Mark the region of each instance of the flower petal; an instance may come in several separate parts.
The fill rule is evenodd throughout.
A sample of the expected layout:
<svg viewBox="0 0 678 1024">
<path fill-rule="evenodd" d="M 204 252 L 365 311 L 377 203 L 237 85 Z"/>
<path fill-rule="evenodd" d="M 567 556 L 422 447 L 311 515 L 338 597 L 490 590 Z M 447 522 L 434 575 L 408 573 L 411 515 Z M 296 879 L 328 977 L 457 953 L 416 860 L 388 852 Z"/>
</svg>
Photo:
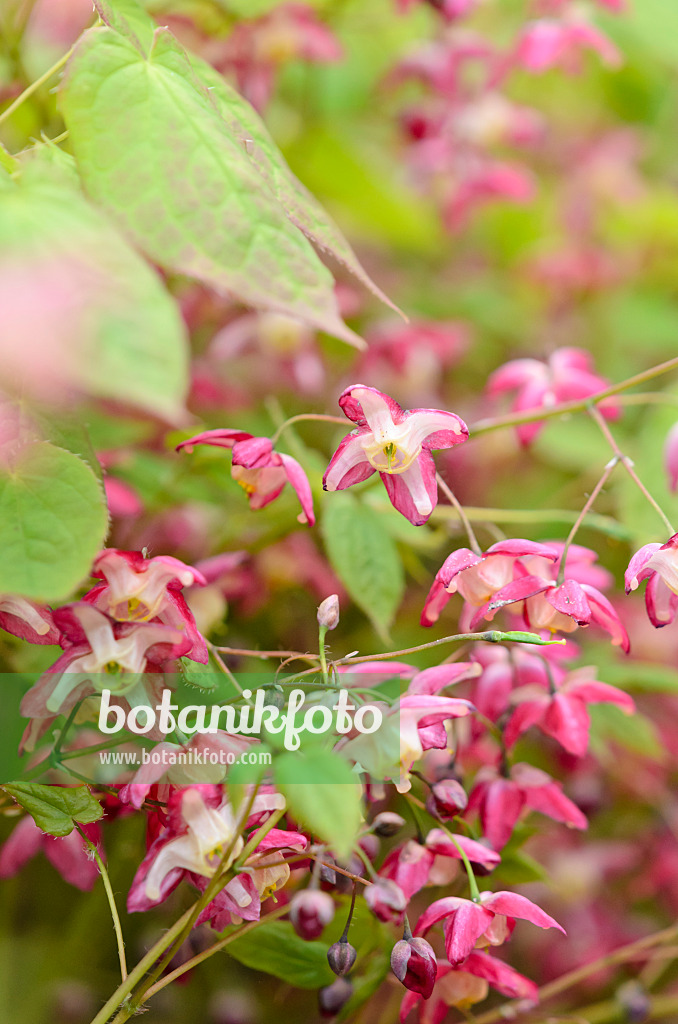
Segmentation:
<svg viewBox="0 0 678 1024">
<path fill-rule="evenodd" d="M 422 525 L 427 521 L 436 505 L 438 498 L 435 466 L 432 456 L 423 449 L 407 470 L 397 474 L 379 473 L 393 506 L 415 526 Z"/>
<path fill-rule="evenodd" d="M 360 482 L 371 476 L 375 471 L 366 456 L 361 440 L 365 432 L 360 433 L 352 433 L 343 438 L 334 454 L 331 458 L 323 478 L 323 489 L 327 491 L 341 490 Z"/>
</svg>

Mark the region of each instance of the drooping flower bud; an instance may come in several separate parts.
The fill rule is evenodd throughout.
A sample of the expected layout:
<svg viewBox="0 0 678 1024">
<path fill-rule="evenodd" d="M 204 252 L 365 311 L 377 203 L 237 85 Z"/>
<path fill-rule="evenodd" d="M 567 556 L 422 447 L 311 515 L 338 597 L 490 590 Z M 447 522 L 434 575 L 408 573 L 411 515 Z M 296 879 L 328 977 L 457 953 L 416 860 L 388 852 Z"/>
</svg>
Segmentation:
<svg viewBox="0 0 678 1024">
<path fill-rule="evenodd" d="M 328 962 L 333 972 L 338 976 L 342 976 L 348 973 L 355 963 L 357 955 L 356 949 L 346 939 L 341 939 L 329 948 L 327 955 Z"/>
<path fill-rule="evenodd" d="M 391 955 L 391 967 L 394 974 L 405 987 L 421 995 L 425 1000 L 431 996 L 437 975 L 437 962 L 434 950 L 426 940 L 418 937 L 414 939 L 407 927 L 404 936 L 393 948 Z"/>
<path fill-rule="evenodd" d="M 390 812 L 382 812 L 376 816 L 372 824 L 372 829 L 375 834 L 380 837 L 385 838 L 391 837 L 397 834 L 405 824 L 405 819 L 396 813 Z"/>
<path fill-rule="evenodd" d="M 346 978 L 340 977 L 331 984 L 320 989 L 318 993 L 318 1000 L 320 1013 L 324 1017 L 333 1017 L 342 1009 L 353 993 L 353 985 Z"/>
<path fill-rule="evenodd" d="M 338 595 L 333 594 L 322 601 L 317 610 L 317 619 L 320 626 L 327 630 L 331 630 L 335 629 L 339 622 L 339 600 Z"/>
<path fill-rule="evenodd" d="M 426 808 L 433 816 L 443 820 L 449 820 L 453 818 L 467 806 L 468 798 L 463 786 L 456 779 L 445 779 L 433 784 L 426 802 Z"/>
<path fill-rule="evenodd" d="M 299 936 L 306 940 L 312 940 L 318 938 L 327 924 L 333 919 L 335 911 L 334 901 L 328 893 L 312 889 L 306 889 L 295 894 L 291 900 L 289 916 L 295 930 Z"/>
</svg>

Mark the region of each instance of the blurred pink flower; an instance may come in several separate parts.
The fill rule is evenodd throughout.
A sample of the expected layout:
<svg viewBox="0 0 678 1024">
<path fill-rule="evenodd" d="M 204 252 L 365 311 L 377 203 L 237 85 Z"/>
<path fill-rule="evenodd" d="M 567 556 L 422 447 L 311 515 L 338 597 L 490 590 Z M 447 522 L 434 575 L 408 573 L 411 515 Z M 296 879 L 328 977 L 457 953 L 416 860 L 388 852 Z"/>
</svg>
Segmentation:
<svg viewBox="0 0 678 1024">
<path fill-rule="evenodd" d="M 99 868 L 87 848 L 82 837 L 76 829 L 64 837 L 55 837 L 42 831 L 30 816 L 26 815 L 18 823 L 0 851 L 0 878 L 7 878 L 17 874 L 27 862 L 41 851 L 66 882 L 84 891 L 91 890 L 99 877 Z M 82 829 L 88 840 L 97 847 L 100 856 L 105 857 L 101 841 L 101 829 L 98 823 L 82 825 Z"/>
<path fill-rule="evenodd" d="M 634 554 L 625 573 L 625 586 L 627 594 L 638 588 L 640 581 L 648 580 L 645 593 L 646 607 L 651 623 L 658 628 L 669 624 L 674 620 L 678 606 L 678 534 L 674 534 L 664 545 L 656 542 L 645 545 Z"/>
</svg>

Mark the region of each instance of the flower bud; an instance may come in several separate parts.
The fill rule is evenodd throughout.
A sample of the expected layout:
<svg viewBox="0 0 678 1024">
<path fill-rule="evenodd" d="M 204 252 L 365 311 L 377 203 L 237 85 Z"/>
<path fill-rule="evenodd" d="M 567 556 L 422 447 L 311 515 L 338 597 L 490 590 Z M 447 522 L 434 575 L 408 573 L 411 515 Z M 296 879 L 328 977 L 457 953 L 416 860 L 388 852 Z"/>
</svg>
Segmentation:
<svg viewBox="0 0 678 1024">
<path fill-rule="evenodd" d="M 405 819 L 393 812 L 382 812 L 376 816 L 372 824 L 372 831 L 378 836 L 384 838 L 391 837 L 397 834 L 405 824 Z"/>
<path fill-rule="evenodd" d="M 650 997 L 644 987 L 637 980 L 630 980 L 619 987 L 615 994 L 615 999 L 623 1008 L 625 1014 L 624 1019 L 629 1024 L 642 1024 L 649 1019 L 651 1007 Z"/>
<path fill-rule="evenodd" d="M 452 819 L 467 806 L 468 798 L 463 786 L 456 779 L 445 779 L 433 784 L 426 802 L 426 808 L 432 816 L 444 821 Z"/>
<path fill-rule="evenodd" d="M 353 993 L 353 985 L 345 978 L 339 977 L 336 981 L 331 984 L 320 989 L 318 993 L 318 1000 L 320 1013 L 324 1017 L 333 1017 L 339 1012 L 350 998 Z"/>
<path fill-rule="evenodd" d="M 329 894 L 319 890 L 308 889 L 295 893 L 290 904 L 289 917 L 297 934 L 305 940 L 312 940 L 318 938 L 327 924 L 333 919 L 335 911 L 334 901 Z"/>
<path fill-rule="evenodd" d="M 422 995 L 425 1000 L 431 996 L 437 975 L 437 962 L 434 950 L 424 938 L 413 938 L 410 934 L 409 938 L 404 938 L 395 944 L 391 954 L 391 968 L 396 977 L 407 988 Z"/>
<path fill-rule="evenodd" d="M 357 955 L 356 949 L 346 939 L 341 939 L 329 948 L 327 955 L 328 962 L 333 972 L 338 976 L 342 976 L 348 973 L 355 963 Z"/>
<path fill-rule="evenodd" d="M 317 618 L 319 625 L 327 630 L 331 630 L 335 629 L 339 622 L 339 600 L 338 595 L 333 594 L 322 601 L 317 610 Z"/>
</svg>

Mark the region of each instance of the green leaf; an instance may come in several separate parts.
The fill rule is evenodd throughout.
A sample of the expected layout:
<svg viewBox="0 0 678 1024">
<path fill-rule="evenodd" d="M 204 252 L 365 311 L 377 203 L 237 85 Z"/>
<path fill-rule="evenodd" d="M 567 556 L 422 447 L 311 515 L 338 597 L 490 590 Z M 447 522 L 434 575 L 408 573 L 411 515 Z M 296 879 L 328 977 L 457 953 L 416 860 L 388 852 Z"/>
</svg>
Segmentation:
<svg viewBox="0 0 678 1024">
<path fill-rule="evenodd" d="M 600 673 L 606 682 L 624 689 L 663 693 L 678 693 L 678 672 L 675 668 L 653 662 L 638 661 L 634 660 L 627 663 L 611 663 Z"/>
<path fill-rule="evenodd" d="M 354 846 L 362 817 L 361 811 L 359 778 L 351 769 L 346 761 L 332 751 L 315 749 L 309 752 L 289 752 L 274 758 L 273 773 L 276 786 L 285 796 L 292 815 L 330 845 L 340 857 L 347 857 Z"/>
<path fill-rule="evenodd" d="M 665 760 L 667 755 L 659 733 L 651 720 L 638 712 L 628 715 L 615 705 L 601 703 L 588 707 L 591 720 L 591 749 L 597 753 L 604 753 L 612 742 L 634 753 L 659 761 Z"/>
<path fill-rule="evenodd" d="M 90 467 L 80 457 L 46 442 L 37 442 L 25 446 L 8 462 L 0 463 L 0 592 L 18 594 L 43 601 L 57 601 L 67 596 L 87 574 L 95 555 L 102 545 L 107 531 L 108 516 L 101 486 Z"/>
<path fill-rule="evenodd" d="M 335 979 L 327 962 L 327 947 L 323 942 L 307 941 L 298 936 L 290 922 L 276 921 L 261 925 L 230 943 L 226 948 L 228 953 L 247 967 L 270 974 L 297 988 L 315 989 L 329 984 Z"/>
<path fill-rule="evenodd" d="M 150 258 L 166 269 L 192 276 L 253 306 L 293 315 L 358 347 L 364 343 L 340 321 L 331 275 L 302 233 L 290 221 L 222 117 L 188 62 L 186 55 L 168 30 L 158 28 L 147 60 L 132 43 L 109 28 L 94 28 L 83 34 L 71 59 L 61 86 L 61 104 L 82 179 L 89 194 L 107 209 Z"/>
<path fill-rule="evenodd" d="M 20 384 L 23 374 L 31 385 L 43 358 L 47 359 L 44 386 L 51 386 L 54 370 L 59 382 L 101 398 L 112 398 L 173 419 L 182 415 L 188 380 L 188 349 L 185 329 L 177 307 L 158 277 L 101 212 L 84 199 L 71 163 L 55 157 L 50 147 L 42 147 L 30 154 L 15 185 L 0 192 L 0 283 L 6 285 L 5 318 L 0 324 L 0 367 Z"/>
<path fill-rule="evenodd" d="M 28 812 L 40 829 L 54 836 L 63 837 L 72 832 L 76 822 L 83 824 L 93 823 L 102 817 L 103 809 L 87 787 L 83 786 L 68 788 L 32 783 L 14 782 L 0 787 Z"/>
<path fill-rule="evenodd" d="M 264 123 L 252 106 L 206 61 L 191 55 L 190 60 L 192 68 L 206 87 L 221 116 L 235 138 L 240 144 L 265 183 L 283 208 L 292 223 L 315 245 L 339 262 L 379 298 L 394 310 L 400 311 L 369 277 L 341 232 L 322 206 L 292 172 L 268 131 Z"/>
<path fill-rule="evenodd" d="M 403 596 L 405 584 L 402 564 L 395 542 L 384 526 L 382 516 L 349 493 L 330 494 L 326 501 L 322 524 L 322 530 L 326 551 L 332 566 L 354 601 L 369 617 L 382 637 L 387 639 L 387 633 Z"/>
<path fill-rule="evenodd" d="M 149 15 L 136 0 L 94 0 L 94 6 L 100 17 L 105 24 L 122 35 L 134 45 L 142 55 L 146 55 L 152 46 L 155 28 L 155 24 Z"/>
</svg>

